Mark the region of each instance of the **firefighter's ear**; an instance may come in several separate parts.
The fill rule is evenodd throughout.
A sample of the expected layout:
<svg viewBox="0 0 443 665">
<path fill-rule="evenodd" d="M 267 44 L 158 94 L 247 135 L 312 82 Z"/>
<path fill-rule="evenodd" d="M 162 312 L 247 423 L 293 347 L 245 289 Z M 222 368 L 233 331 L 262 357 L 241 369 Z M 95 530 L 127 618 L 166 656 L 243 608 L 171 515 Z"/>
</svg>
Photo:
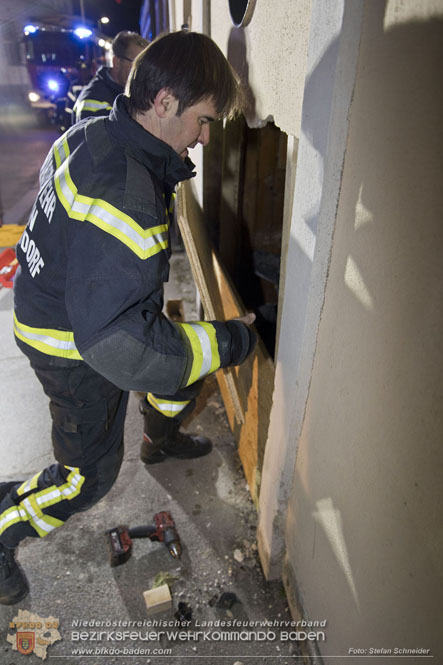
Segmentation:
<svg viewBox="0 0 443 665">
<path fill-rule="evenodd" d="M 178 107 L 178 100 L 174 96 L 169 89 L 163 87 L 157 94 L 154 100 L 153 106 L 156 113 L 159 118 L 166 118 L 171 116 L 176 115 Z"/>
</svg>

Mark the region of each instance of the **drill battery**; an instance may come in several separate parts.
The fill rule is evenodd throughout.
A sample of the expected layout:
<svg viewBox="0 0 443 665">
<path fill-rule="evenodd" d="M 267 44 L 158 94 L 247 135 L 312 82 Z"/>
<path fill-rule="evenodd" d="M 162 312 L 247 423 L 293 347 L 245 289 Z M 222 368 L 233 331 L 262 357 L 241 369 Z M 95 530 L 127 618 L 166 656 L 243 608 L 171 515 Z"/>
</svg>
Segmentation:
<svg viewBox="0 0 443 665">
<path fill-rule="evenodd" d="M 131 554 L 132 546 L 132 541 L 130 537 L 128 528 L 124 526 L 118 526 L 106 532 L 107 539 L 110 557 L 110 562 L 111 568 L 122 564 L 128 560 Z"/>
</svg>

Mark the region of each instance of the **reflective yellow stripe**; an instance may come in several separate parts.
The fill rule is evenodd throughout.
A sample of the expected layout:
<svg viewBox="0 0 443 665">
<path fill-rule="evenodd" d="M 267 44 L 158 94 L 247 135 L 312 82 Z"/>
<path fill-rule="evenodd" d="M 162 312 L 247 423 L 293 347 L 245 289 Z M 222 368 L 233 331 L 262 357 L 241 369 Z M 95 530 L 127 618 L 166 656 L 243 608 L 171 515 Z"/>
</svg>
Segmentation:
<svg viewBox="0 0 443 665">
<path fill-rule="evenodd" d="M 81 118 L 81 113 L 84 111 L 90 111 L 94 113 L 105 110 L 110 111 L 112 107 L 109 103 L 97 100 L 89 99 L 80 100 L 82 101 L 77 100 L 74 106 L 74 110 L 76 114 L 76 119 L 78 122 Z"/>
<path fill-rule="evenodd" d="M 0 535 L 7 529 L 20 522 L 28 522 L 37 532 L 41 538 L 57 527 L 63 524 L 61 520 L 47 515 L 43 515 L 36 502 L 35 497 L 31 495 L 22 501 L 19 506 L 10 508 L 3 513 L 0 519 Z"/>
<path fill-rule="evenodd" d="M 17 493 L 18 495 L 22 495 L 33 489 L 37 487 L 39 476 L 40 478 L 40 472 L 38 472 L 33 478 L 27 481 L 26 481 L 18 488 Z"/>
<path fill-rule="evenodd" d="M 184 410 L 191 400 L 185 401 L 178 401 L 166 400 L 155 397 L 152 393 L 148 393 L 147 398 L 148 402 L 157 410 L 161 412 L 164 416 L 169 417 L 173 417 L 177 415 Z"/>
<path fill-rule="evenodd" d="M 64 524 L 64 522 L 48 515 L 44 515 L 37 504 L 36 497 L 32 495 L 23 500 L 21 504 L 25 509 L 29 517 L 28 518 L 30 524 L 37 532 L 40 537 L 44 537 L 54 529 Z"/>
<path fill-rule="evenodd" d="M 76 105 L 79 111 L 85 110 L 89 110 L 96 111 L 105 109 L 106 110 L 111 110 L 112 106 L 108 102 L 91 99 L 83 99 L 85 100 L 78 101 Z"/>
<path fill-rule="evenodd" d="M 64 525 L 64 521 L 58 519 L 49 515 L 42 514 L 36 519 L 30 520 L 31 525 L 39 532 L 40 537 L 43 537 L 47 535 L 52 531 L 57 528 Z"/>
<path fill-rule="evenodd" d="M 0 517 L 0 535 L 7 529 L 20 521 L 27 522 L 33 527 L 41 538 L 65 523 L 60 520 L 41 511 L 64 500 L 71 500 L 80 494 L 85 478 L 77 467 L 65 467 L 71 470 L 65 483 L 59 487 L 54 485 L 24 498 L 18 506 L 14 506 L 6 510 Z M 37 481 L 41 473 L 37 473 L 30 481 L 26 481 L 18 490 L 19 495 L 37 487 Z"/>
<path fill-rule="evenodd" d="M 80 473 L 78 468 L 73 468 L 67 478 L 67 482 L 59 487 L 54 485 L 39 492 L 35 495 L 37 503 L 40 509 L 46 508 L 62 501 L 66 499 L 71 500 L 80 494 L 81 488 L 85 479 Z"/>
<path fill-rule="evenodd" d="M 73 332 L 53 329 L 36 328 L 20 323 L 14 312 L 14 332 L 17 338 L 32 347 L 45 354 L 71 359 L 82 359 L 75 345 Z"/>
<path fill-rule="evenodd" d="M 220 368 L 220 360 L 215 328 L 212 324 L 205 322 L 195 322 L 191 323 L 175 323 L 187 338 L 191 347 L 193 355 L 192 367 L 188 381 L 186 385 L 190 385 L 207 375 L 214 372 Z"/>
<path fill-rule="evenodd" d="M 165 203 L 166 215 L 167 217 L 174 212 L 175 202 L 176 198 L 176 194 L 174 191 L 171 195 L 170 201 L 169 208 L 167 208 L 166 203 L 166 197 L 164 193 L 163 195 L 163 199 L 164 197 Z"/>
<path fill-rule="evenodd" d="M 55 188 L 59 199 L 69 217 L 81 221 L 88 221 L 116 238 L 143 260 L 147 259 L 168 247 L 168 236 L 169 222 L 148 229 L 144 229 L 129 216 L 104 200 L 91 198 L 80 194 L 70 175 L 68 159 L 69 153 L 69 146 L 65 137 L 54 145 L 54 154 L 57 169 L 55 175 Z"/>
<path fill-rule="evenodd" d="M 23 520 L 26 520 L 26 514 L 25 510 L 15 506 L 13 506 L 2 513 L 0 517 L 0 535 L 7 529 L 13 525 Z"/>
<path fill-rule="evenodd" d="M 194 331 L 193 327 L 189 324 L 176 324 L 180 326 L 187 337 L 190 343 L 193 355 L 192 366 L 187 385 L 193 384 L 195 382 L 200 378 L 203 364 L 203 355 L 199 341 L 198 335 Z"/>
</svg>

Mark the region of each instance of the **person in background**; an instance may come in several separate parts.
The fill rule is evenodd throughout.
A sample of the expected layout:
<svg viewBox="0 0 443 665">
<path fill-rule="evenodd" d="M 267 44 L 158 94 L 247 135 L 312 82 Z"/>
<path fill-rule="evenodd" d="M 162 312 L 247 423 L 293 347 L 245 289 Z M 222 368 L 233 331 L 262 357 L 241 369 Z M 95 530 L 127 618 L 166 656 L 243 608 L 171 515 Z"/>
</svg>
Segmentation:
<svg viewBox="0 0 443 665">
<path fill-rule="evenodd" d="M 81 92 L 88 84 L 92 77 L 91 66 L 85 59 L 83 55 L 76 64 L 78 74 L 76 78 L 71 82 L 66 95 L 65 104 L 65 112 L 68 122 L 67 126 L 74 124 L 74 118 L 73 111 L 75 103 Z"/>
<path fill-rule="evenodd" d="M 148 46 L 149 42 L 143 38 L 138 33 L 127 31 L 121 31 L 114 37 L 112 44 L 112 67 L 102 65 L 88 85 L 83 88 L 78 96 L 73 109 L 71 125 L 85 118 L 108 115 L 117 96 L 123 92 L 134 60 L 140 52 Z"/>
</svg>

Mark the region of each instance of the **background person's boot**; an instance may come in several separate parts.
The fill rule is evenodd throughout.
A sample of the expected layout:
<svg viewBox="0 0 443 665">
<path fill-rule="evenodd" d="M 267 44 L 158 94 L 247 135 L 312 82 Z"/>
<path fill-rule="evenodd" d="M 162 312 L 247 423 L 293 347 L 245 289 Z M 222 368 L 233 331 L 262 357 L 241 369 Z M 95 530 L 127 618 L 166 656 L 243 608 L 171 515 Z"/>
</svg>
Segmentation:
<svg viewBox="0 0 443 665">
<path fill-rule="evenodd" d="M 141 449 L 141 459 L 146 464 L 158 463 L 170 457 L 181 459 L 189 459 L 207 455 L 212 449 L 212 442 L 204 436 L 185 434 L 179 431 L 180 421 L 176 418 L 166 417 L 147 403 L 146 399 L 141 399 L 140 404 L 140 410 L 144 417 L 144 428 L 143 441 Z"/>
</svg>

